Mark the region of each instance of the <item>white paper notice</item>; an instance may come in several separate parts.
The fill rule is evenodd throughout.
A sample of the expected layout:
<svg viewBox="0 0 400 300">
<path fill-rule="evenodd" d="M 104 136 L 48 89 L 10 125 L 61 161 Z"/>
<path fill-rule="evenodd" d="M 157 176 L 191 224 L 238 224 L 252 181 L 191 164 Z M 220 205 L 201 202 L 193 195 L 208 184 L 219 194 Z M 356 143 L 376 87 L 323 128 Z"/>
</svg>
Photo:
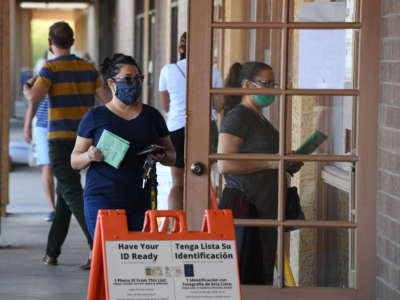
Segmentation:
<svg viewBox="0 0 400 300">
<path fill-rule="evenodd" d="M 106 253 L 109 294 L 109 300 L 164 300 L 177 299 L 181 300 L 188 299 L 240 299 L 240 293 L 236 258 L 235 241 L 226 241 L 202 240 L 198 241 L 106 241 Z"/>
<path fill-rule="evenodd" d="M 345 30 L 300 30 L 299 45 L 299 79 L 298 87 L 306 89 L 343 89 L 345 77 Z"/>
<path fill-rule="evenodd" d="M 337 2 L 324 2 L 320 3 L 310 2 L 303 2 L 305 3 L 300 3 L 298 12 L 296 16 L 296 21 L 301 22 L 344 22 L 346 15 L 346 2 L 341 3 Z"/>
</svg>

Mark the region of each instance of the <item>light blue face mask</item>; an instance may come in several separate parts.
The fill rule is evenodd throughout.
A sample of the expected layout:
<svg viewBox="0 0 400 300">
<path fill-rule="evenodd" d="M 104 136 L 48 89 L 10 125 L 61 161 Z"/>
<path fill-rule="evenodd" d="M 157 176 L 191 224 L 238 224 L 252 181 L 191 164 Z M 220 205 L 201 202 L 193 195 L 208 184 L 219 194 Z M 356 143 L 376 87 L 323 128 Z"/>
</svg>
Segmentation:
<svg viewBox="0 0 400 300">
<path fill-rule="evenodd" d="M 267 107 L 274 102 L 275 98 L 275 96 L 273 95 L 252 95 L 253 97 L 256 101 L 261 107 Z"/>
</svg>

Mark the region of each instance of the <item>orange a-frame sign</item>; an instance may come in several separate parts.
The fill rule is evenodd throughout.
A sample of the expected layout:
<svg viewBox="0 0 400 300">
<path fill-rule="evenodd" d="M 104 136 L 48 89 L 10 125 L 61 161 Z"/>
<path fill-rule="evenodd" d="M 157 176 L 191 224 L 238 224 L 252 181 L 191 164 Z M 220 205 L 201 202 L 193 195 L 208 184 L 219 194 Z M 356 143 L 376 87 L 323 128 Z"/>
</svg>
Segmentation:
<svg viewBox="0 0 400 300">
<path fill-rule="evenodd" d="M 149 299 L 214 299 L 241 299 L 241 293 L 238 269 L 235 233 L 231 210 L 206 210 L 201 231 L 187 231 L 185 213 L 180 210 L 172 210 L 164 211 L 150 210 L 146 211 L 144 226 L 141 232 L 128 231 L 127 220 L 124 210 L 99 210 L 94 239 L 93 256 L 89 283 L 88 300 Z M 157 217 L 166 217 L 162 230 L 158 230 Z M 174 225 L 172 231 L 168 232 L 168 218 L 174 218 Z"/>
</svg>

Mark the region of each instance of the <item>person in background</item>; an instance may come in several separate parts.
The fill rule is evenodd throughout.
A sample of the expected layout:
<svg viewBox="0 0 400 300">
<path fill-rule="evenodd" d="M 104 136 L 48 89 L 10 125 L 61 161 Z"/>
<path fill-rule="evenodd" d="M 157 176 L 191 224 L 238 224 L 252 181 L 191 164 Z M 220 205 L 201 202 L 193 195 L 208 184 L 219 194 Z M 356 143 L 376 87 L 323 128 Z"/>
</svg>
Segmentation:
<svg viewBox="0 0 400 300">
<path fill-rule="evenodd" d="M 47 136 L 48 130 L 48 98 L 44 96 L 38 107 L 36 114 L 36 121 L 34 129 L 36 159 L 37 166 L 41 166 L 42 181 L 43 189 L 48 200 L 50 208 L 50 212 L 46 216 L 44 220 L 49 222 L 53 221 L 55 213 L 55 196 L 54 179 L 50 164 L 48 144 Z M 32 139 L 32 119 L 34 116 L 26 114 L 24 128 L 24 138 L 26 142 L 31 143 Z M 34 69 L 34 76 L 38 75 L 42 66 L 46 61 L 48 57 L 48 51 L 46 50 L 41 58 L 37 62 Z"/>
<path fill-rule="evenodd" d="M 166 65 L 161 69 L 159 83 L 159 88 L 162 105 L 164 110 L 168 115 L 167 125 L 170 132 L 172 142 L 176 152 L 176 164 L 171 168 L 172 180 L 172 186 L 168 198 L 168 209 L 183 209 L 183 203 L 184 163 L 185 128 L 186 120 L 186 67 L 187 63 L 186 54 L 186 32 L 184 32 L 179 40 L 178 50 L 180 54 L 180 60 L 176 63 Z M 220 75 L 215 65 L 213 65 L 213 78 L 212 87 L 222 87 L 223 83 Z"/>
<path fill-rule="evenodd" d="M 84 52 L 82 56 L 83 59 L 90 63 L 94 65 L 94 63 L 92 59 L 91 58 L 90 54 L 88 52 Z"/>
<path fill-rule="evenodd" d="M 145 211 L 151 208 L 151 200 L 144 196 L 143 183 L 143 166 L 146 156 L 136 154 L 151 145 L 160 145 L 166 150 L 162 153 L 149 154 L 153 160 L 169 166 L 175 164 L 175 152 L 169 137 L 169 132 L 161 114 L 153 107 L 143 104 L 140 99 L 142 88 L 143 76 L 138 65 L 132 57 L 121 54 L 116 54 L 111 58 L 106 58 L 101 67 L 101 72 L 113 96 L 112 100 L 104 106 L 100 106 L 92 109 L 85 115 L 80 124 L 74 149 L 71 156 L 71 166 L 77 170 L 89 167 L 87 172 L 84 196 L 85 204 L 85 216 L 89 231 L 94 237 L 98 209 L 126 209 L 129 230 L 141 230 L 143 226 Z M 129 147 L 118 169 L 105 162 L 103 154 L 96 146 L 102 134 L 105 129 L 130 142 Z"/>
<path fill-rule="evenodd" d="M 219 160 L 217 164 L 220 172 L 224 177 L 226 182 L 219 205 L 219 209 L 232 208 L 234 218 L 252 218 L 277 219 L 278 189 L 278 178 L 279 162 L 262 160 Z M 221 125 L 218 144 L 218 153 L 226 154 L 237 153 L 252 153 L 275 154 L 279 153 L 279 133 L 274 127 L 264 116 L 262 110 L 272 104 L 275 99 L 275 95 L 248 95 L 238 96 L 230 95 L 225 97 L 224 110 L 226 114 Z M 240 280 L 242 284 L 273 284 L 274 263 L 277 244 L 277 233 L 275 228 L 269 227 L 256 228 L 248 227 L 235 227 L 238 248 Z M 236 63 L 231 66 L 225 86 L 229 88 L 243 88 L 250 89 L 273 88 L 275 84 L 273 70 L 269 65 L 261 62 L 249 62 L 242 64 Z M 287 173 L 294 174 L 300 170 L 302 163 L 297 163 Z"/>
<path fill-rule="evenodd" d="M 93 65 L 71 54 L 71 48 L 74 42 L 74 33 L 68 23 L 61 21 L 53 24 L 49 30 L 49 44 L 50 50 L 54 55 L 54 59 L 47 61 L 40 71 L 38 77 L 28 80 L 23 91 L 29 102 L 27 115 L 30 119 L 36 112 L 41 99 L 48 93 L 49 97 L 49 115 L 48 136 L 50 164 L 57 181 L 56 191 L 57 197 L 55 215 L 49 232 L 46 253 L 42 260 L 48 265 L 57 265 L 62 245 L 67 235 L 72 214 L 74 215 L 86 237 L 88 243 L 91 249 L 93 242 L 85 222 L 83 206 L 83 190 L 81 184 L 79 171 L 73 170 L 70 163 L 70 157 L 75 143 L 76 133 L 79 123 L 87 111 L 94 106 L 95 96 L 103 103 L 109 102 L 109 98 L 103 86 L 101 78 Z M 80 268 L 84 269 L 90 269 L 90 255 L 88 259 Z"/>
</svg>

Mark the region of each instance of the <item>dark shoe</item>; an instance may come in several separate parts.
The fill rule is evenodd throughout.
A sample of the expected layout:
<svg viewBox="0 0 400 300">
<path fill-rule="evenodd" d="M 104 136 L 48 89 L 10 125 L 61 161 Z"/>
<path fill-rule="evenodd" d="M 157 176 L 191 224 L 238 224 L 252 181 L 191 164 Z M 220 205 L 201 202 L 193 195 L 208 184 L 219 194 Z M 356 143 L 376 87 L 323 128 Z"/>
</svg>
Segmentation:
<svg viewBox="0 0 400 300">
<path fill-rule="evenodd" d="M 52 257 L 47 255 L 45 255 L 42 260 L 43 260 L 44 263 L 50 265 L 57 265 L 58 263 L 57 259 L 56 257 Z"/>
<path fill-rule="evenodd" d="M 80 269 L 85 270 L 90 270 L 91 266 L 91 260 L 89 257 L 86 262 L 80 266 Z"/>
<path fill-rule="evenodd" d="M 44 220 L 48 222 L 52 222 L 54 219 L 55 215 L 55 211 L 53 211 L 49 213 L 44 219 Z"/>
</svg>

